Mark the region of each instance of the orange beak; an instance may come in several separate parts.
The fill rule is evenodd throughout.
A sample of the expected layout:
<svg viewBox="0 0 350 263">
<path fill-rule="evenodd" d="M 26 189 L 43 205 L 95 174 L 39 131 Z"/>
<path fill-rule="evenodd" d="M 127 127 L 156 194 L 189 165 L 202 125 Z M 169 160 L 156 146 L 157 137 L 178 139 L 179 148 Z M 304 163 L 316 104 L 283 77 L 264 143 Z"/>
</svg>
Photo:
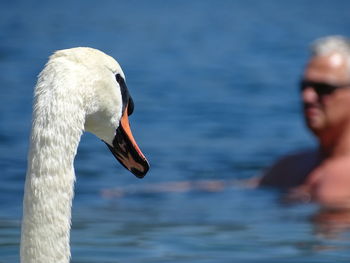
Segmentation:
<svg viewBox="0 0 350 263">
<path fill-rule="evenodd" d="M 113 141 L 113 146 L 107 145 L 115 157 L 124 167 L 130 171 L 139 178 L 143 178 L 149 170 L 149 164 L 147 160 L 141 151 L 136 142 L 132 134 L 128 118 L 128 104 L 121 118 L 119 127 L 117 128 L 115 137 Z"/>
</svg>

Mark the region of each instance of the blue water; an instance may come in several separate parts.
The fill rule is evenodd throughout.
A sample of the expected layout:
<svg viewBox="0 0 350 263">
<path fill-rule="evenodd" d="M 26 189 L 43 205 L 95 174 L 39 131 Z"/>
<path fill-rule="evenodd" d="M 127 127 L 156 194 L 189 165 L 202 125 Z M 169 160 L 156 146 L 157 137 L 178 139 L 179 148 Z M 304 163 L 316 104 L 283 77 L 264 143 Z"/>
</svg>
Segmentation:
<svg viewBox="0 0 350 263">
<path fill-rule="evenodd" d="M 21 212 L 31 118 L 32 91 L 38 74 L 49 56 L 54 50 L 77 46 L 91 46 L 102 50 L 116 58 L 122 66 L 127 76 L 127 84 L 137 107 L 131 119 L 133 132 L 140 147 L 151 163 L 151 170 L 143 180 L 137 179 L 118 164 L 101 141 L 88 133 L 83 136 L 75 163 L 77 178 L 72 221 L 72 262 L 126 263 L 201 263 L 346 262 L 350 261 L 350 231 L 346 223 L 321 219 L 325 217 L 316 205 L 283 205 L 278 192 L 268 189 L 247 189 L 238 185 L 229 186 L 216 192 L 200 190 L 177 191 L 151 191 L 154 187 L 167 182 L 246 179 L 257 175 L 281 154 L 316 144 L 303 126 L 296 84 L 308 55 L 308 45 L 315 38 L 330 34 L 350 35 L 350 2 L 346 0 L 305 0 L 283 1 L 277 0 L 213 1 L 207 0 L 185 1 L 103 1 L 83 0 L 37 1 L 1 0 L 0 6 L 0 262 L 18 262 Z M 117 197 L 118 191 L 124 191 L 125 196 Z"/>
</svg>

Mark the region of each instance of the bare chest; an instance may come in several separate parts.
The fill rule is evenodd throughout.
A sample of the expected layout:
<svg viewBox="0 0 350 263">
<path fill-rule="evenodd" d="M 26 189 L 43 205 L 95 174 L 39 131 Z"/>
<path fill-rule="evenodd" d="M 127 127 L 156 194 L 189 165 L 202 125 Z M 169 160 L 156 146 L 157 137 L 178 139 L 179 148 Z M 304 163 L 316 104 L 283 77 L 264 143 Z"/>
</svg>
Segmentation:
<svg viewBox="0 0 350 263">
<path fill-rule="evenodd" d="M 305 182 L 307 189 L 309 189 L 312 199 L 316 200 L 322 204 L 332 206 L 342 206 L 345 204 L 350 204 L 350 164 L 345 164 L 343 165 L 331 165 L 319 168 L 312 172 L 309 176 L 308 180 Z"/>
</svg>

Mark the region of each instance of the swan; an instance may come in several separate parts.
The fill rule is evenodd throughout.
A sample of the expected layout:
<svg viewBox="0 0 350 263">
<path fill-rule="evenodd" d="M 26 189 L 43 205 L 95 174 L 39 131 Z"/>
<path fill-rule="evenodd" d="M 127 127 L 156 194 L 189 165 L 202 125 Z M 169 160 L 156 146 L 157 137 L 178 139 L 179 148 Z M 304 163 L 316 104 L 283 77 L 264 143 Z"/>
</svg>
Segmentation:
<svg viewBox="0 0 350 263">
<path fill-rule="evenodd" d="M 79 47 L 57 51 L 51 56 L 38 78 L 34 93 L 32 126 L 24 193 L 20 253 L 21 263 L 64 263 L 69 262 L 71 257 L 69 241 L 70 235 L 72 199 L 74 194 L 73 190 L 75 178 L 73 162 L 82 133 L 86 131 L 93 133 L 104 142 L 112 153 L 121 164 L 139 178 L 143 177 L 150 167 L 147 160 L 137 145 L 130 129 L 128 117 L 133 112 L 134 104 L 126 86 L 124 73 L 116 60 L 99 50 L 85 47 Z"/>
</svg>

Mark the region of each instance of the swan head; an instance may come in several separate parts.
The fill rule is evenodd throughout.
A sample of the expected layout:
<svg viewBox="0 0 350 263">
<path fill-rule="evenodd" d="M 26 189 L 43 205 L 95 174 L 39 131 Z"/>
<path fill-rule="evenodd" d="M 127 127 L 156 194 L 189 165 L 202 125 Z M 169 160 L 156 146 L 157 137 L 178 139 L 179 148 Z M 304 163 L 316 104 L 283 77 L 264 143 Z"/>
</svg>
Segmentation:
<svg viewBox="0 0 350 263">
<path fill-rule="evenodd" d="M 67 66 L 68 70 L 74 73 L 75 83 L 79 83 L 79 92 L 83 101 L 82 103 L 85 111 L 85 117 L 84 130 L 94 134 L 104 142 L 115 157 L 123 166 L 139 178 L 143 178 L 149 169 L 149 163 L 139 148 L 135 140 L 131 131 L 128 117 L 134 112 L 134 103 L 127 87 L 125 76 L 118 62 L 113 58 L 98 50 L 90 48 L 70 48 L 72 49 L 60 50 L 50 57 L 50 61 L 59 61 Z"/>
</svg>

